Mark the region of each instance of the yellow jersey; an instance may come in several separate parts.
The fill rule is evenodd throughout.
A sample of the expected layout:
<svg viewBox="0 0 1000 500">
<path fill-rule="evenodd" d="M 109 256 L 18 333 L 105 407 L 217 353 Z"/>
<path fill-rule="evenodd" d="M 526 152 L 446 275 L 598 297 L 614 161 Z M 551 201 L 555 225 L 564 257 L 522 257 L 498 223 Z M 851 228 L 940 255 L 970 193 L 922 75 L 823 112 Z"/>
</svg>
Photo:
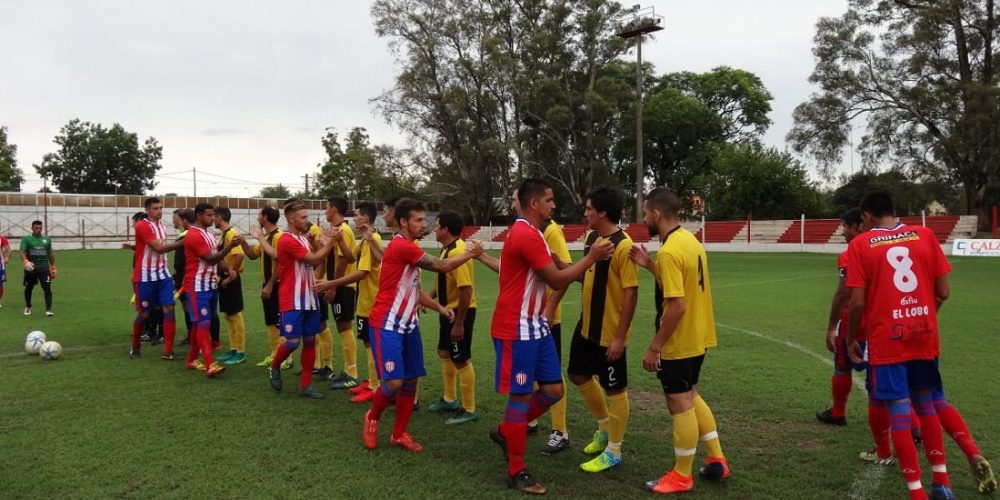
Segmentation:
<svg viewBox="0 0 1000 500">
<path fill-rule="evenodd" d="M 657 284 L 655 295 L 657 309 L 656 324 L 658 328 L 668 298 L 684 298 L 685 311 L 675 331 L 661 349 L 661 358 L 667 360 L 683 359 L 703 355 L 707 348 L 717 346 L 713 306 L 707 256 L 703 247 L 694 235 L 679 225 L 667 234 L 656 256 Z"/>
<path fill-rule="evenodd" d="M 551 219 L 542 224 L 543 237 L 551 252 L 555 254 L 559 259 L 568 264 L 573 262 L 572 261 L 564 234 L 560 226 Z M 562 317 L 562 304 L 556 305 L 552 326 L 560 324 Z M 547 299 L 555 291 L 550 288 L 547 291 Z"/>
<path fill-rule="evenodd" d="M 223 258 L 224 263 L 232 270 L 234 270 L 238 273 L 242 274 L 244 270 L 244 265 L 242 258 L 237 269 L 234 265 L 237 256 L 243 256 L 244 254 L 241 246 L 237 245 Z M 223 249 L 230 245 L 234 237 L 241 233 L 233 226 L 229 226 L 226 230 L 222 231 L 222 237 L 218 248 Z"/>
<path fill-rule="evenodd" d="M 477 307 L 476 300 L 473 261 L 470 260 L 450 272 L 438 274 L 437 289 L 437 297 L 439 302 L 452 309 L 457 309 L 460 295 L 460 288 L 466 286 L 470 287 L 472 293 L 469 305 L 469 309 Z M 442 248 L 440 258 L 445 259 L 451 256 L 460 255 L 466 251 L 466 242 L 459 237 L 449 245 Z"/>
<path fill-rule="evenodd" d="M 356 315 L 362 317 L 367 317 L 374 303 L 379 287 L 379 282 L 381 265 L 373 257 L 370 243 L 363 238 L 358 244 L 356 248 L 356 269 L 359 271 L 367 271 L 366 277 L 359 282 L 356 311 Z M 381 236 L 376 232 L 372 232 L 372 239 L 381 246 Z"/>
<path fill-rule="evenodd" d="M 337 242 L 326 257 L 325 268 L 323 277 L 328 280 L 332 280 L 341 276 L 335 276 L 336 268 L 337 263 L 345 257 L 339 242 Z M 343 239 L 354 252 L 355 246 L 355 237 L 353 231 L 345 218 L 338 226 Z M 350 274 L 356 270 L 356 261 L 347 264 L 341 277 Z M 356 288 L 356 282 L 345 286 L 352 288 Z"/>
<path fill-rule="evenodd" d="M 272 258 L 263 251 L 262 246 L 258 241 L 251 249 L 251 256 L 255 258 L 260 258 L 261 262 L 261 271 L 263 282 L 269 281 L 272 275 L 277 272 L 277 260 Z M 276 249 L 278 240 L 280 239 L 281 230 L 277 227 L 273 230 L 265 234 L 264 237 L 268 244 Z"/>
<path fill-rule="evenodd" d="M 608 240 L 614 247 L 614 251 L 610 259 L 596 263 L 589 267 L 584 276 L 582 299 L 581 325 L 580 332 L 583 337 L 606 347 L 613 341 L 621 319 L 621 309 L 624 289 L 638 287 L 638 276 L 636 264 L 629 258 L 629 252 L 633 245 L 631 238 L 621 228 L 607 237 L 601 237 L 595 230 L 588 234 L 585 244 L 584 253 L 588 253 L 593 244 Z M 626 346 L 631 333 L 630 324 L 625 338 Z"/>
</svg>

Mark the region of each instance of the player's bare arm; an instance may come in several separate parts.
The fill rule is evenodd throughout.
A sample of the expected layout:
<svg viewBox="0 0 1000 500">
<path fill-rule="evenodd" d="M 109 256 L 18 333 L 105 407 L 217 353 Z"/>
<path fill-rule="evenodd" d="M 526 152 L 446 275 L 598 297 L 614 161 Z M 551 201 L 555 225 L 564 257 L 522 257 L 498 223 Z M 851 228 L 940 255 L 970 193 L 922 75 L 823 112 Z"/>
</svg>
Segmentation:
<svg viewBox="0 0 1000 500">
<path fill-rule="evenodd" d="M 848 355 L 853 362 L 858 363 L 864 362 L 861 350 L 856 340 L 860 332 L 860 328 L 866 305 L 866 289 L 862 288 L 850 288 L 850 295 L 849 318 L 847 346 L 848 344 Z"/>
<path fill-rule="evenodd" d="M 264 300 L 270 298 L 271 294 L 273 293 L 274 287 L 277 282 L 277 272 L 273 272 L 269 280 L 263 285 L 261 292 L 261 296 Z"/>
<path fill-rule="evenodd" d="M 344 262 L 344 268 L 346 269 L 347 264 L 355 262 L 355 256 L 352 246 L 354 242 L 353 241 L 349 242 L 345 238 L 341 237 L 338 241 L 338 245 L 341 253 L 342 258 L 337 260 Z M 343 274 L 343 270 L 339 269 L 336 275 L 338 277 Z"/>
<path fill-rule="evenodd" d="M 250 245 L 248 241 L 245 239 L 241 244 L 241 248 L 246 256 L 248 258 L 252 260 L 258 259 L 262 253 L 257 251 L 256 247 Z M 251 226 L 250 231 L 251 237 L 260 242 L 263 238 L 263 234 L 258 226 Z"/>
<path fill-rule="evenodd" d="M 477 259 L 488 268 L 494 272 L 499 274 L 500 264 L 500 260 L 497 258 L 489 254 L 484 252 Z"/>
<path fill-rule="evenodd" d="M 158 253 L 168 253 L 183 248 L 183 239 L 172 241 L 161 239 L 156 239 L 148 242 L 148 246 Z"/>
<path fill-rule="evenodd" d="M 622 289 L 622 294 L 620 310 L 620 320 L 617 326 L 613 339 L 608 347 L 606 359 L 610 362 L 618 360 L 623 354 L 625 350 L 625 343 L 628 332 L 634 317 L 638 296 L 638 287 L 634 286 Z"/>
<path fill-rule="evenodd" d="M 260 229 L 255 227 L 256 228 L 251 228 L 251 234 L 258 242 L 260 244 L 261 252 L 272 259 L 277 259 L 278 256 L 276 248 L 267 242 L 267 238 L 263 234 Z M 251 253 L 257 253 L 256 251 Z"/>
<path fill-rule="evenodd" d="M 833 296 L 832 301 L 830 315 L 828 321 L 826 341 L 827 348 L 831 352 L 835 351 L 834 343 L 837 333 L 837 325 L 839 321 L 841 313 L 847 305 L 850 300 L 851 296 L 850 292 L 846 286 L 846 277 L 842 276 L 839 280 L 838 286 Z"/>
<path fill-rule="evenodd" d="M 447 273 L 483 253 L 482 243 L 474 240 L 469 242 L 466 251 L 461 254 L 449 257 L 445 259 L 438 259 L 428 254 L 424 254 L 417 263 L 416 265 L 422 269 L 428 270 L 440 273 Z"/>
<path fill-rule="evenodd" d="M 660 362 L 662 346 L 672 337 L 686 310 L 685 302 L 683 297 L 669 297 L 665 299 L 666 305 L 661 318 L 660 325 L 655 335 L 643 356 L 642 363 L 644 369 L 651 372 L 658 371 Z"/>
<path fill-rule="evenodd" d="M 316 283 L 313 288 L 313 292 L 320 293 L 340 287 L 363 281 L 368 276 L 368 271 L 356 271 L 333 280 L 326 280 Z"/>
<path fill-rule="evenodd" d="M 648 250 L 641 244 L 639 245 L 633 245 L 630 250 L 629 257 L 640 267 L 644 268 L 658 278 L 655 263 L 650 256 Z"/>
<path fill-rule="evenodd" d="M 549 325 L 554 324 L 556 310 L 557 310 L 563 298 L 568 290 L 568 288 L 562 288 L 564 289 L 555 290 L 551 293 L 546 301 L 546 306 L 544 311 L 544 315 Z"/>
<path fill-rule="evenodd" d="M 940 276 L 935 281 L 935 304 L 937 309 L 939 310 L 943 304 L 950 296 L 950 284 L 947 276 Z"/>
<path fill-rule="evenodd" d="M 320 238 L 319 242 L 320 246 L 318 250 L 311 251 L 304 256 L 302 260 L 308 264 L 315 266 L 321 265 L 325 260 L 330 251 L 332 251 L 335 243 L 334 239 L 334 230 L 327 229 Z"/>
<path fill-rule="evenodd" d="M 607 260 L 612 255 L 614 248 L 610 242 L 605 241 L 592 246 L 590 251 L 579 261 L 562 270 L 558 269 L 555 263 L 550 263 L 536 271 L 541 278 L 550 288 L 557 289 L 561 289 L 565 288 L 575 281 L 593 264 L 600 261 Z"/>
<path fill-rule="evenodd" d="M 454 311 L 446 307 L 430 297 L 427 293 L 421 290 L 419 293 L 418 304 L 421 307 L 433 310 L 446 317 L 450 320 L 454 320 Z"/>
<path fill-rule="evenodd" d="M 459 288 L 459 300 L 456 309 L 454 310 L 453 325 L 450 334 L 451 341 L 458 342 L 464 338 L 465 333 L 464 328 L 464 324 L 472 298 L 472 286 L 463 286 Z"/>
</svg>

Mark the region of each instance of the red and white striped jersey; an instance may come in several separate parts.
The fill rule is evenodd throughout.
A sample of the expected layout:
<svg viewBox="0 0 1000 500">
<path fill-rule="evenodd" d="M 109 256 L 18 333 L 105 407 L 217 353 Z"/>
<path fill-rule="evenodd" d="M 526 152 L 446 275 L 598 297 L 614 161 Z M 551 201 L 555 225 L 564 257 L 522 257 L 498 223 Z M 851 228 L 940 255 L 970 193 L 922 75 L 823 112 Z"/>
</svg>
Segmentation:
<svg viewBox="0 0 1000 500">
<path fill-rule="evenodd" d="M 216 239 L 213 234 L 197 226 L 191 226 L 183 239 L 185 256 L 184 292 L 193 292 L 213 291 L 217 288 L 216 271 L 216 264 L 207 264 L 200 257 L 207 254 L 213 255 L 217 252 Z"/>
<path fill-rule="evenodd" d="M 154 250 L 149 243 L 155 240 L 161 240 L 166 238 L 165 228 L 161 221 L 154 222 L 148 219 L 144 219 L 137 222 L 134 227 L 135 233 L 135 249 L 134 268 L 132 282 L 148 282 L 164 280 L 171 276 L 168 267 L 168 262 L 165 255 Z"/>
<path fill-rule="evenodd" d="M 499 340 L 528 340 L 539 339 L 549 335 L 550 329 L 544 315 L 547 285 L 535 271 L 552 263 L 551 252 L 540 231 L 524 218 L 518 218 L 511 228 L 501 252 L 499 278 L 500 288 L 491 328 L 492 337 Z"/>
<path fill-rule="evenodd" d="M 313 289 L 315 282 L 315 273 L 313 265 L 306 263 L 303 259 L 310 251 L 309 239 L 304 235 L 297 235 L 290 232 L 282 232 L 277 240 L 279 292 L 278 290 L 280 313 L 295 310 L 318 310 L 318 301 Z"/>
<path fill-rule="evenodd" d="M 6 262 L 4 256 L 4 251 L 10 247 L 10 244 L 8 239 L 0 235 L 0 271 L 6 270 L 5 269 Z"/>
<path fill-rule="evenodd" d="M 419 326 L 418 305 L 421 280 L 420 268 L 415 265 L 426 254 L 416 243 L 397 233 L 387 246 L 383 255 L 381 271 L 379 278 L 379 288 L 369 318 L 370 325 L 386 330 L 402 333 L 410 333 Z"/>
</svg>

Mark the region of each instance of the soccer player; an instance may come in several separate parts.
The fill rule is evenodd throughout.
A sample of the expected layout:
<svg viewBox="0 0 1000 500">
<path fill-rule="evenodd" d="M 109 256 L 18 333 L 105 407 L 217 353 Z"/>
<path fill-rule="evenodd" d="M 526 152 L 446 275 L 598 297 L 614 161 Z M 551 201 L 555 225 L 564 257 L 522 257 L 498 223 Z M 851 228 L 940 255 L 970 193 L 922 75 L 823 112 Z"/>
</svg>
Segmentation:
<svg viewBox="0 0 1000 500">
<path fill-rule="evenodd" d="M 402 199 L 396 203 L 393 215 L 399 231 L 388 244 L 383 254 L 379 290 L 369 317 L 371 339 L 379 378 L 382 382 L 375 394 L 371 408 L 364 416 L 363 441 L 367 449 L 377 448 L 377 428 L 382 414 L 392 400 L 396 401 L 396 418 L 389 443 L 417 453 L 424 448 L 407 433 L 407 428 L 414 406 L 418 378 L 425 375 L 417 306 L 431 308 L 454 320 L 454 312 L 435 301 L 420 289 L 420 270 L 425 269 L 440 273 L 447 273 L 482 253 L 482 245 L 473 241 L 464 253 L 441 261 L 425 253 L 414 241 L 426 231 L 426 210 L 423 204 L 414 200 Z"/>
<path fill-rule="evenodd" d="M 276 225 L 280 217 L 280 213 L 276 208 L 269 206 L 264 206 L 258 214 L 258 227 L 251 228 L 251 235 L 259 242 L 251 247 L 245 240 L 242 246 L 245 256 L 252 260 L 261 259 L 261 274 L 263 279 L 260 296 L 261 298 L 269 348 L 269 355 L 256 366 L 261 367 L 269 367 L 279 346 L 284 340 L 280 335 L 278 329 L 280 318 L 278 295 L 278 270 L 275 247 L 282 231 Z M 282 370 L 291 368 L 291 361 L 289 357 L 282 366 Z M 265 245 L 271 248 L 273 252 L 267 252 L 263 249 Z"/>
<path fill-rule="evenodd" d="M 678 217 L 681 207 L 681 199 L 668 188 L 658 187 L 648 194 L 643 206 L 644 220 L 651 235 L 660 237 L 661 244 L 654 263 L 642 246 L 633 246 L 631 256 L 636 263 L 653 273 L 656 279 L 655 299 L 657 332 L 643 356 L 642 365 L 645 370 L 657 373 L 666 397 L 667 408 L 673 419 L 673 438 L 675 454 L 675 467 L 660 479 L 647 482 L 645 487 L 654 493 L 671 494 L 693 490 L 692 466 L 699 438 L 707 447 L 706 465 L 698 472 L 702 478 L 712 480 L 729 478 L 730 471 L 721 447 L 713 414 L 699 393 L 699 377 L 707 348 L 716 346 L 715 324 L 707 256 L 702 246 L 692 234 L 681 226 Z"/>
<path fill-rule="evenodd" d="M 134 260 L 132 280 L 136 295 L 136 306 L 137 314 L 133 323 L 130 357 L 135 360 L 140 357 L 141 336 L 145 328 L 145 323 L 150 320 L 151 313 L 157 309 L 162 309 L 164 337 L 162 360 L 174 360 L 173 347 L 175 338 L 174 283 L 169 271 L 166 253 L 183 248 L 183 241 L 167 242 L 165 226 L 162 222 L 162 201 L 155 197 L 149 197 L 144 202 L 145 218 L 141 218 L 135 224 Z"/>
<path fill-rule="evenodd" d="M 561 290 L 577 279 L 593 264 L 608 258 L 613 250 L 609 243 L 597 243 L 583 259 L 562 269 L 557 266 L 539 228 L 549 218 L 555 207 L 553 191 L 549 185 L 539 179 L 526 179 L 517 190 L 519 216 L 510 229 L 499 260 L 485 253 L 478 257 L 482 262 L 500 275 L 500 289 L 491 328 L 496 354 L 496 376 L 495 385 L 497 392 L 509 395 L 503 422 L 490 431 L 490 438 L 500 447 L 508 462 L 507 485 L 529 494 L 544 494 L 546 490 L 532 478 L 526 468 L 524 458 L 527 434 L 527 422 L 539 417 L 565 395 L 559 359 L 544 313 L 547 287 Z"/>
<path fill-rule="evenodd" d="M 50 237 L 42 234 L 43 225 L 41 221 L 36 220 L 31 223 L 31 234 L 24 237 L 20 240 L 19 254 L 24 266 L 24 294 L 25 304 L 24 315 L 30 315 L 32 307 L 32 296 L 35 285 L 40 284 L 43 290 L 46 309 L 45 316 L 53 316 L 52 307 L 52 297 L 51 282 L 56 276 L 55 260 Z"/>
<path fill-rule="evenodd" d="M 226 272 L 228 268 L 223 261 L 226 255 L 242 242 L 243 237 L 238 235 L 231 239 L 228 245 L 219 250 L 215 237 L 209 230 L 212 226 L 215 218 L 213 205 L 206 203 L 200 203 L 194 208 L 196 223 L 189 228 L 183 240 L 186 262 L 184 289 L 187 313 L 192 323 L 192 329 L 185 369 L 201 369 L 198 363 L 199 350 L 203 359 L 207 377 L 212 378 L 225 370 L 224 366 L 214 361 L 212 354 L 213 347 L 210 341 L 210 318 L 216 313 L 217 303 L 218 271 Z M 236 276 L 229 273 L 229 277 L 221 282 L 224 286 Z"/>
<path fill-rule="evenodd" d="M 333 376 L 332 369 L 327 364 L 322 368 L 319 377 L 331 379 L 331 389 L 349 389 L 358 385 L 357 354 L 357 341 L 353 327 L 356 299 L 356 282 L 345 282 L 346 284 L 327 289 L 320 297 L 321 318 L 323 329 L 320 339 L 321 354 L 327 353 L 324 359 L 327 363 L 332 363 L 332 335 L 327 325 L 329 316 L 327 305 L 332 309 L 334 320 L 341 339 L 342 353 L 344 357 L 344 369 L 338 374 Z M 354 233 L 344 215 L 348 207 L 347 199 L 338 195 L 327 199 L 326 217 L 332 228 L 338 229 L 341 235 L 335 248 L 327 255 L 326 260 L 320 267 L 322 280 L 332 281 L 354 272 L 356 267 L 354 251 L 355 241 Z"/>
<path fill-rule="evenodd" d="M 317 250 L 313 251 L 307 236 L 311 224 L 307 207 L 300 201 L 295 200 L 285 204 L 284 211 L 288 229 L 279 236 L 277 248 L 280 322 L 280 329 L 287 340 L 279 346 L 270 366 L 270 384 L 273 390 L 281 392 L 283 385 L 280 373 L 282 363 L 302 344 L 303 348 L 300 358 L 301 368 L 299 390 L 300 396 L 315 399 L 323 399 L 324 395 L 312 387 L 312 369 L 316 355 L 316 336 L 321 330 L 318 296 L 312 291 L 315 284 L 315 266 L 320 264 L 333 249 L 337 236 L 333 230 L 327 230 L 320 237 Z"/>
<path fill-rule="evenodd" d="M 437 287 L 432 294 L 440 304 L 454 311 L 454 320 L 449 320 L 447 316 L 440 316 L 439 324 L 438 355 L 441 361 L 444 387 L 444 396 L 427 408 L 432 412 L 456 412 L 445 423 L 449 425 L 459 424 L 478 420 L 475 403 L 475 372 L 471 359 L 471 346 L 476 314 L 476 301 L 473 263 L 469 261 L 450 272 L 438 274 Z M 436 220 L 434 230 L 435 238 L 442 245 L 441 260 L 465 253 L 466 243 L 461 237 L 464 226 L 461 216 L 455 212 L 447 211 L 439 214 Z M 456 393 L 456 378 L 461 388 L 462 400 L 460 405 Z"/>
<path fill-rule="evenodd" d="M 8 262 L 12 253 L 12 250 L 8 239 L 0 234 L 0 298 L 1 300 L 4 294 L 4 284 L 6 281 L 6 262 Z M 1 303 L 0 307 L 2 307 Z"/>
<path fill-rule="evenodd" d="M 224 261 L 230 273 L 236 273 L 234 278 L 226 276 L 228 284 L 218 289 L 219 303 L 219 310 L 225 315 L 230 351 L 219 359 L 225 365 L 233 365 L 242 363 L 246 361 L 245 347 L 245 324 L 243 316 L 244 305 L 241 276 L 244 269 L 244 255 L 243 244 L 235 247 L 226 255 Z M 231 210 L 226 207 L 218 207 L 215 211 L 215 227 L 221 231 L 221 239 L 219 243 L 219 250 L 230 245 L 234 237 L 240 234 L 238 230 L 231 225 Z"/>
<path fill-rule="evenodd" d="M 319 294 L 348 283 L 358 283 L 358 297 L 356 310 L 357 322 L 357 338 L 363 341 L 366 348 L 368 361 L 368 379 L 350 390 L 353 395 L 349 401 L 356 403 L 368 402 L 372 400 L 379 383 L 370 343 L 369 326 L 368 317 L 378 291 L 381 263 L 374 258 L 374 248 L 381 248 L 381 236 L 372 230 L 377 211 L 373 203 L 360 203 L 355 212 L 354 221 L 359 233 L 362 237 L 356 248 L 355 257 L 357 262 L 355 271 L 340 278 L 318 283 L 314 289 Z M 338 380 L 330 383 L 337 384 Z"/>
<path fill-rule="evenodd" d="M 587 237 L 584 250 L 586 255 L 596 243 L 607 241 L 615 248 L 611 259 L 593 264 L 584 275 L 581 319 L 572 338 L 568 368 L 569 378 L 578 388 L 598 427 L 591 442 L 584 449 L 585 453 L 598 456 L 580 466 L 586 472 L 600 472 L 618 465 L 622 462 L 621 448 L 629 416 L 628 384 L 626 350 L 637 300 L 638 280 L 635 263 L 628 257 L 633 244 L 631 238 L 618 226 L 624 203 L 620 194 L 609 188 L 599 188 L 586 195 L 584 214 L 591 232 Z"/>
<path fill-rule="evenodd" d="M 849 243 L 847 286 L 851 291 L 848 343 L 848 353 L 853 362 L 862 362 L 863 354 L 858 339 L 864 323 L 866 327 L 871 398 L 887 403 L 891 424 L 889 433 L 911 499 L 928 498 L 921 484 L 920 466 L 910 427 L 911 402 L 921 422 L 924 452 L 932 467 L 932 492 L 934 498 L 955 498 L 950 487 L 938 408 L 942 409 L 947 421 L 960 414 L 949 405 L 936 401 L 936 394 L 943 400 L 943 386 L 938 368 L 939 342 L 937 311 L 951 293 L 947 277 L 951 269 L 933 232 L 929 228 L 896 223 L 892 199 L 888 193 L 878 190 L 867 193 L 859 205 L 868 231 Z M 980 492 L 996 488 L 989 463 L 980 454 L 972 463 Z M 945 426 L 955 426 L 953 421 Z"/>
<path fill-rule="evenodd" d="M 185 322 L 188 333 L 188 337 L 181 344 L 189 344 L 193 325 L 186 307 L 186 296 L 183 292 L 183 287 L 185 280 L 186 259 L 184 251 L 175 251 L 174 256 L 174 284 L 175 290 L 174 294 L 175 300 L 179 300 L 182 307 Z M 173 224 L 179 233 L 175 241 L 181 242 L 191 226 L 196 223 L 195 211 L 191 208 L 175 209 L 173 216 Z M 217 315 L 213 314 L 211 318 L 209 330 L 211 339 L 219 338 L 220 324 Z"/>
</svg>

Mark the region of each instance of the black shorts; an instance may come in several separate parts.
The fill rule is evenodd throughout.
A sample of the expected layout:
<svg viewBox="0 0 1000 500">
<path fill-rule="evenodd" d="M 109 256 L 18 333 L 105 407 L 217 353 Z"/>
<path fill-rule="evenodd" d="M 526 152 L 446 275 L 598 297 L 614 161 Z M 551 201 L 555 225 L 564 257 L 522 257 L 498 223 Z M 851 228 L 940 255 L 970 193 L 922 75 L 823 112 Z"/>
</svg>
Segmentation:
<svg viewBox="0 0 1000 500">
<path fill-rule="evenodd" d="M 701 367 L 705 357 L 705 353 L 701 355 L 683 359 L 669 360 L 661 360 L 657 376 L 661 383 L 664 393 L 669 394 L 676 394 L 688 392 L 698 385 Z"/>
<path fill-rule="evenodd" d="M 362 341 L 366 344 L 370 344 L 369 324 L 368 317 L 362 316 L 356 316 L 356 328 L 357 338 Z"/>
<path fill-rule="evenodd" d="M 455 362 L 465 362 L 471 359 L 471 346 L 476 313 L 476 308 L 469 308 L 463 323 L 464 327 L 464 331 L 463 340 L 454 343 L 451 339 L 450 334 L 453 324 L 446 316 L 439 316 L 439 323 L 440 329 L 437 349 L 440 351 L 445 351 L 449 352 L 451 360 Z"/>
<path fill-rule="evenodd" d="M 550 326 L 550 333 L 553 338 L 557 355 L 557 356 L 562 364 L 561 349 L 561 323 Z"/>
<path fill-rule="evenodd" d="M 607 362 L 607 348 L 597 343 L 586 339 L 577 332 L 573 336 L 571 343 L 567 372 L 572 375 L 581 375 L 589 377 L 597 376 L 600 384 L 605 390 L 622 390 L 628 387 L 626 354 L 623 350 L 622 356 L 614 362 Z"/>
<path fill-rule="evenodd" d="M 25 271 L 23 283 L 25 287 L 29 286 L 33 286 L 40 283 L 44 285 L 50 283 L 50 275 L 48 269 L 36 269 L 32 271 Z"/>
<path fill-rule="evenodd" d="M 280 318 L 278 292 L 279 286 L 276 282 L 268 299 L 261 298 L 262 302 L 265 326 L 278 326 Z M 262 284 L 263 289 L 264 284 Z"/>
<path fill-rule="evenodd" d="M 220 286 L 218 290 L 219 311 L 228 315 L 236 314 L 242 312 L 244 308 L 243 294 L 242 287 L 241 276 L 237 276 L 237 278 L 224 287 Z"/>
<path fill-rule="evenodd" d="M 334 301 L 328 304 L 321 294 L 318 296 L 321 314 L 320 317 L 322 322 L 327 322 L 329 319 L 328 305 L 333 312 L 334 321 L 338 323 L 353 322 L 355 316 L 356 292 L 352 287 L 343 286 L 336 289 Z"/>
</svg>

